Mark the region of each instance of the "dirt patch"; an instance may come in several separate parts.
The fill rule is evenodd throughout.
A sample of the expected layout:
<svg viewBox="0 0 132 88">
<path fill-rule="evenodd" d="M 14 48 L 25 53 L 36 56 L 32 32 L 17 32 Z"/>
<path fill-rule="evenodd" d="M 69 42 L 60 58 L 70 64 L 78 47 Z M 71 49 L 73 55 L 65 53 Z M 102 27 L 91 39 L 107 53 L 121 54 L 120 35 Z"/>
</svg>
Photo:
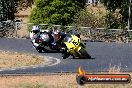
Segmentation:
<svg viewBox="0 0 132 88">
<path fill-rule="evenodd" d="M 0 51 L 0 69 L 9 68 L 15 68 L 13 67 L 17 68 L 15 67 L 28 66 L 35 65 L 44 63 L 45 61 L 44 57 L 35 55 L 28 54 L 15 52 L 4 51 Z"/>
<path fill-rule="evenodd" d="M 0 77 L 0 82 L 1 88 L 54 88 L 52 87 L 57 88 L 66 88 L 64 87 L 70 88 L 67 86 L 77 85 L 77 84 L 75 80 L 75 75 L 48 75 L 50 76 L 46 75 L 48 76 L 44 75 L 46 76 L 19 76 L 11 77 L 13 76 L 9 77 Z"/>
<path fill-rule="evenodd" d="M 87 84 L 83 86 L 78 85 L 76 81 L 76 74 L 72 74 L 68 75 L 51 75 L 35 76 L 16 76 L 0 77 L 0 82 L 1 88 L 130 88 L 132 87 L 132 83 L 126 84 Z"/>
</svg>

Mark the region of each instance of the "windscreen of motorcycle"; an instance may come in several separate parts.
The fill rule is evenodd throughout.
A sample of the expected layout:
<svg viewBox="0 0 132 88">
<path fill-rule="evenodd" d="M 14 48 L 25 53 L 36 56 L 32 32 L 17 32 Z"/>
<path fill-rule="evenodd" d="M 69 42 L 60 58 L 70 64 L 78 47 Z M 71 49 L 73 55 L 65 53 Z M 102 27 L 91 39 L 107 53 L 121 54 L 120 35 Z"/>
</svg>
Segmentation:
<svg viewBox="0 0 132 88">
<path fill-rule="evenodd" d="M 73 35 L 69 35 L 64 38 L 64 42 L 69 50 L 72 50 L 76 48 L 80 43 L 80 38 L 76 37 L 78 36 Z"/>
<path fill-rule="evenodd" d="M 50 39 L 48 34 L 44 33 L 40 35 L 40 37 L 43 41 L 48 42 Z"/>
<path fill-rule="evenodd" d="M 64 42 L 72 42 L 72 36 L 71 35 L 67 35 L 64 39 Z"/>
</svg>

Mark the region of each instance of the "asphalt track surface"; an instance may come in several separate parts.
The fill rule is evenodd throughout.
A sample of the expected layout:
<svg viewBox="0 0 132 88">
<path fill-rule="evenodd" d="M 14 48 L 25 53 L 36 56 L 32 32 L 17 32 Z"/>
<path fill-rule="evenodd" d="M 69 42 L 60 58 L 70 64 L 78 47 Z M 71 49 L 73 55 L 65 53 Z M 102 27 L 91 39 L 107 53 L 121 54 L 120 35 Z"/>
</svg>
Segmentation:
<svg viewBox="0 0 132 88">
<path fill-rule="evenodd" d="M 93 72 L 104 71 L 108 71 L 110 66 L 119 66 L 121 69 L 121 71 L 132 71 L 132 43 L 114 43 L 96 42 L 88 42 L 86 43 L 87 47 L 87 50 L 90 55 L 96 59 L 72 59 L 72 57 L 70 57 L 66 59 L 62 59 L 60 53 L 41 53 L 40 55 L 48 56 L 52 57 L 57 58 L 61 61 L 59 64 L 51 66 L 40 67 L 34 68 L 30 67 L 25 69 L 20 69 L 22 68 L 11 70 L 11 69 L 0 71 L 0 74 L 27 74 L 42 73 L 46 73 L 63 72 L 76 72 L 78 67 L 81 65 L 87 72 Z M 0 38 L 0 50 L 11 50 L 21 52 L 28 52 L 32 53 L 39 54 L 32 46 L 32 45 L 29 39 L 13 39 Z"/>
</svg>

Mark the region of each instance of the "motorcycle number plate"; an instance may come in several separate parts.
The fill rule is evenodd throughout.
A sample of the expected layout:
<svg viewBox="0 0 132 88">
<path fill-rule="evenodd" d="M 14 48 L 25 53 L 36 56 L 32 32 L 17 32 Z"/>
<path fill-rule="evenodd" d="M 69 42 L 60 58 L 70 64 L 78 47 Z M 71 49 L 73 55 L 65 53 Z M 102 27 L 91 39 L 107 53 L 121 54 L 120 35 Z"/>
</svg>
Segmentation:
<svg viewBox="0 0 132 88">
<path fill-rule="evenodd" d="M 78 38 L 78 41 L 74 40 L 71 42 L 73 43 L 75 47 L 80 44 L 79 43 L 80 40 Z"/>
</svg>

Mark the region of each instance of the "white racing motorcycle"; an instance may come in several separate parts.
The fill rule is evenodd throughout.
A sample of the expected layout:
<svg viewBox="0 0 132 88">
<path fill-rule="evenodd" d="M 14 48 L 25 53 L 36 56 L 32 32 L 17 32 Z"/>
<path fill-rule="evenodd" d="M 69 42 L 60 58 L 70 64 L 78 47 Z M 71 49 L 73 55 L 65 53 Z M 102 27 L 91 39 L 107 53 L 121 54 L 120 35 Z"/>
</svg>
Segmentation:
<svg viewBox="0 0 132 88">
<path fill-rule="evenodd" d="M 38 52 L 41 53 L 44 51 L 44 52 L 53 51 L 59 51 L 59 48 L 55 45 L 52 44 L 53 40 L 54 40 L 52 36 L 49 36 L 49 34 L 45 32 L 43 32 L 39 35 L 39 39 L 37 41 L 38 43 L 33 43 L 34 42 L 35 42 L 35 38 L 33 41 L 33 42 L 32 42 L 35 47 Z M 34 45 L 35 44 L 37 45 Z"/>
</svg>

